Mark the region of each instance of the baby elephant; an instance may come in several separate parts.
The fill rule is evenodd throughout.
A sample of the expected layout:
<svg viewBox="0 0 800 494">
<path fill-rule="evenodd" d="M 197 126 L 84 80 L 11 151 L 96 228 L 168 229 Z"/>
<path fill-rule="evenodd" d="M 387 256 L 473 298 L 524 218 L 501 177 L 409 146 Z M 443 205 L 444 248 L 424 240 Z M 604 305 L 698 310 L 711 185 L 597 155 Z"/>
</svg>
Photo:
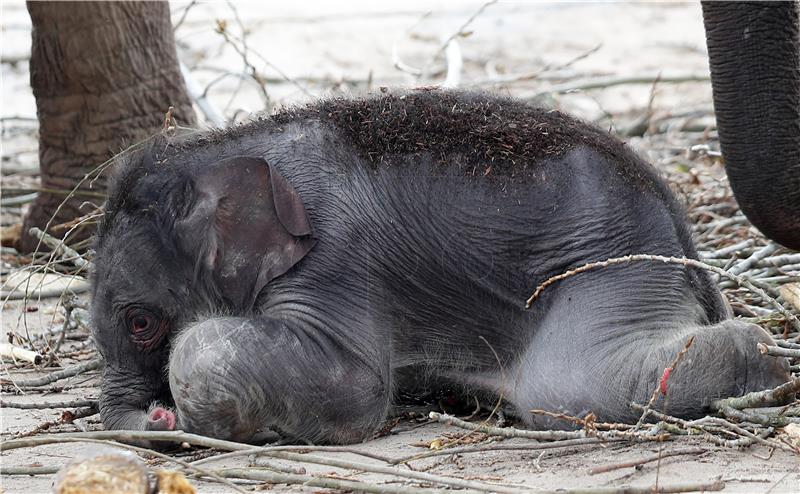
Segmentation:
<svg viewBox="0 0 800 494">
<path fill-rule="evenodd" d="M 771 342 L 767 333 L 755 325 L 732 320 L 720 294 L 706 272 L 681 265 L 635 262 L 585 272 L 551 285 L 527 311 L 524 302 L 543 280 L 586 263 L 635 253 L 697 258 L 681 208 L 655 170 L 620 142 L 600 130 L 559 113 L 480 93 L 423 90 L 405 93 L 384 93 L 364 99 L 333 99 L 282 112 L 254 123 L 166 142 L 163 137 L 118 167 L 97 239 L 93 292 L 95 339 L 106 361 L 101 400 L 102 422 L 111 429 L 180 429 L 237 441 L 253 441 L 265 431 L 276 431 L 293 442 L 350 443 L 370 438 L 399 396 L 418 396 L 446 388 L 486 400 L 499 398 L 528 427 L 563 426 L 530 413 L 534 408 L 580 416 L 592 411 L 603 421 L 631 421 L 638 417 L 628 404 L 647 402 L 664 370 L 692 336 L 695 341 L 668 381 L 669 412 L 687 418 L 703 414 L 712 400 L 778 385 L 789 378 L 787 361 L 759 355 L 755 344 Z"/>
</svg>

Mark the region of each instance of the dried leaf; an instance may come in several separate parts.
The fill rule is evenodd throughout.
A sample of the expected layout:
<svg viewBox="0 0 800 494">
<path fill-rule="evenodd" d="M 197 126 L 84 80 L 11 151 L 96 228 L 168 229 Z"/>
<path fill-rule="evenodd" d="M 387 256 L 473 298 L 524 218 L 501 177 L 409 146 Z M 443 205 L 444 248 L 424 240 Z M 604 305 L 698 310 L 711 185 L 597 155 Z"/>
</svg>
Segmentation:
<svg viewBox="0 0 800 494">
<path fill-rule="evenodd" d="M 779 292 L 782 298 L 796 310 L 800 311 L 800 283 L 789 283 L 783 285 L 779 288 Z"/>
</svg>

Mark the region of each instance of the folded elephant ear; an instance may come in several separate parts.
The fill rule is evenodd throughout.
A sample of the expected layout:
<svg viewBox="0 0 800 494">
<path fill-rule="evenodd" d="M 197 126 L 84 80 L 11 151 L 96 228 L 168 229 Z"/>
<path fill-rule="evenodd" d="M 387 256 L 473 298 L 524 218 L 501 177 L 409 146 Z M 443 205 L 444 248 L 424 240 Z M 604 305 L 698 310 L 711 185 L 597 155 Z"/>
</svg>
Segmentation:
<svg viewBox="0 0 800 494">
<path fill-rule="evenodd" d="M 290 183 L 263 159 L 248 157 L 235 157 L 214 163 L 204 168 L 194 182 L 194 206 L 185 217 L 176 222 L 176 231 L 180 243 L 189 251 L 198 253 L 198 266 L 212 271 L 221 295 L 236 309 L 247 311 L 252 307 L 258 294 L 270 281 L 283 274 L 303 258 L 314 245 L 311 227 L 303 202 Z"/>
</svg>

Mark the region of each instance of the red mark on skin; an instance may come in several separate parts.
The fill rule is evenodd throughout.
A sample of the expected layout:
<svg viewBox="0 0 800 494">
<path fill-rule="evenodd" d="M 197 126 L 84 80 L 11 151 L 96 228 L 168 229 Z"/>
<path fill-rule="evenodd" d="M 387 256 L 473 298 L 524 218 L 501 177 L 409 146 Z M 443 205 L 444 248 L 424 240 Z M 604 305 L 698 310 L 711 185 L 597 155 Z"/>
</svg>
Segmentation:
<svg viewBox="0 0 800 494">
<path fill-rule="evenodd" d="M 161 407 L 158 407 L 152 410 L 148 419 L 152 430 L 175 430 L 176 420 L 174 413 Z"/>
<path fill-rule="evenodd" d="M 667 395 L 667 382 L 673 369 L 670 367 L 665 368 L 659 381 L 659 387 L 660 391 L 663 395 Z"/>
</svg>

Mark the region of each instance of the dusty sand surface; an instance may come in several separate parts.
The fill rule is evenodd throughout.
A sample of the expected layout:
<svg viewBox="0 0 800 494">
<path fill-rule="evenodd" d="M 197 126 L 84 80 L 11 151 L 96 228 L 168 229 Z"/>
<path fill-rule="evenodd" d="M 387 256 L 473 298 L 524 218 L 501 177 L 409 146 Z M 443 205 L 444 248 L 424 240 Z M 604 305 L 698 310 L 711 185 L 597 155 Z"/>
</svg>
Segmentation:
<svg viewBox="0 0 800 494">
<path fill-rule="evenodd" d="M 427 84 L 444 81 L 446 63 L 439 50 L 443 40 L 460 29 L 481 3 L 410 0 L 402 2 L 297 2 L 282 4 L 236 3 L 254 63 L 265 76 L 270 100 L 265 102 L 254 82 L 231 76 L 217 81 L 207 94 L 224 115 L 241 120 L 249 114 L 327 94 L 355 94 L 382 86 Z M 698 3 L 661 4 L 579 3 L 544 4 L 505 2 L 490 6 L 468 26 L 469 36 L 457 39 L 464 59 L 460 86 L 490 89 L 530 99 L 559 86 L 590 79 L 661 74 L 666 78 L 707 73 L 702 23 Z M 740 451 L 716 447 L 701 439 L 683 438 L 661 444 L 617 444 L 526 452 L 495 452 L 431 458 L 413 463 L 416 468 L 435 473 L 536 489 L 633 486 L 724 480 L 727 492 L 778 493 L 800 492 L 800 456 L 758 445 Z M 30 24 L 23 2 L 2 2 L 2 117 L 23 117 L 12 125 L 4 121 L 2 139 L 3 187 L 35 184 L 35 175 L 13 172 L 36 164 L 36 122 L 34 101 L 27 80 Z M 700 124 L 710 121 L 710 85 L 704 81 L 683 83 L 629 84 L 542 97 L 544 101 L 611 129 L 626 128 L 649 107 L 655 114 L 688 114 Z M 239 29 L 234 12 L 226 4 L 195 4 L 176 32 L 180 56 L 203 88 L 227 71 L 241 73 L 243 60 L 213 32 L 219 18 L 234 30 Z M 418 445 L 464 431 L 437 424 L 421 425 L 402 420 L 392 433 L 356 447 L 393 458 L 425 451 Z M 56 307 L 57 299 L 5 303 L 2 308 L 2 332 L 34 333 L 60 325 L 63 317 Z M 69 444 L 14 450 L 0 455 L 2 466 L 58 466 L 96 451 L 98 446 Z M 98 396 L 97 371 L 54 383 L 50 393 L 18 395 L 7 389 L 2 399 L 16 402 L 59 401 Z M 687 139 L 666 133 L 654 137 L 632 138 L 628 141 L 665 171 L 674 171 L 672 157 L 686 151 Z M 59 418 L 63 410 L 24 410 L 4 408 L 0 416 L 2 439 L 8 439 Z M 590 476 L 589 468 L 649 456 L 657 452 L 697 446 L 707 448 L 704 454 L 673 457 L 638 468 L 625 468 Z M 7 493 L 48 493 L 53 476 L 3 476 L 0 488 Z M 377 482 L 379 476 L 307 464 L 308 472 Z M 101 429 L 96 415 L 70 424 L 52 425 L 50 432 Z M 31 370 L 10 370 L 4 364 L 2 376 L 19 379 L 42 374 Z M 18 222 L 22 208 L 3 208 L 3 226 Z M 229 488 L 211 483 L 198 483 L 201 492 L 229 492 Z M 422 70 L 421 78 L 396 69 L 398 63 Z M 539 76 L 501 84 L 492 81 L 533 73 Z M 178 23 L 186 3 L 173 4 L 173 22 Z M 272 490 L 315 491 L 320 489 L 277 485 Z M 3 278 L 16 269 L 4 259 Z M 698 134 L 696 144 L 703 144 L 713 132 Z M 245 459 L 212 466 L 246 465 Z M 66 360 L 65 367 L 80 360 Z"/>
</svg>

